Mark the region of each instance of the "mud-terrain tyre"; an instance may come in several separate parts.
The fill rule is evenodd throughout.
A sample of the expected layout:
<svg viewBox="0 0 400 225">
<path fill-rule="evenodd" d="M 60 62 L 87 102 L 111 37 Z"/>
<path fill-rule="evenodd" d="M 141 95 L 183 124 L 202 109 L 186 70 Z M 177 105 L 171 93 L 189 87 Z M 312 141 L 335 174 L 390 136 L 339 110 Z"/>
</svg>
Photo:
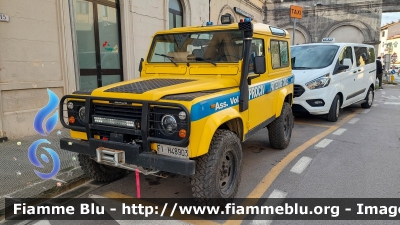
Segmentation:
<svg viewBox="0 0 400 225">
<path fill-rule="evenodd" d="M 241 142 L 235 133 L 228 130 L 217 130 L 214 135 L 211 142 L 208 153 L 198 158 L 196 164 L 196 171 L 191 180 L 192 190 L 193 196 L 199 205 L 223 205 L 233 199 L 237 193 L 241 178 L 242 162 L 242 151 Z"/>
<path fill-rule="evenodd" d="M 331 122 L 336 122 L 338 119 L 340 112 L 340 104 L 341 104 L 339 95 L 336 95 L 333 101 L 328 114 L 326 115 L 326 119 Z"/>
<path fill-rule="evenodd" d="M 122 177 L 126 174 L 126 170 L 124 169 L 109 166 L 100 164 L 95 161 L 92 159 L 87 155 L 82 154 L 78 154 L 78 159 L 81 167 L 84 173 L 84 174 L 93 179 L 100 182 L 108 182 L 116 180 Z"/>
<path fill-rule="evenodd" d="M 285 102 L 282 108 L 282 111 L 280 116 L 267 126 L 268 130 L 269 137 L 269 141 L 272 148 L 281 150 L 286 148 L 289 145 L 291 137 L 293 125 L 294 123 L 294 117 L 289 103 Z"/>
<path fill-rule="evenodd" d="M 365 97 L 366 102 L 362 103 L 361 106 L 363 108 L 370 108 L 372 106 L 374 98 L 374 92 L 372 88 L 370 87 L 367 93 L 366 98 Z"/>
</svg>

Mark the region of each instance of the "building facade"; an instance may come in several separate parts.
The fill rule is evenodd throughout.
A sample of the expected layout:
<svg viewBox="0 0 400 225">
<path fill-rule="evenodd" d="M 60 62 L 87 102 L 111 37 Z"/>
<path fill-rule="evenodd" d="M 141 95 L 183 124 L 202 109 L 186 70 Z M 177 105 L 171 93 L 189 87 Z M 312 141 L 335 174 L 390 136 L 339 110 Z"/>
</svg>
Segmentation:
<svg viewBox="0 0 400 225">
<path fill-rule="evenodd" d="M 396 66 L 400 66 L 400 58 L 398 57 L 400 53 L 400 21 L 396 22 L 393 22 L 389 24 L 387 24 L 381 27 L 380 35 L 381 39 L 381 42 L 379 46 L 379 56 L 383 57 L 384 55 L 389 54 L 391 55 L 391 64 L 395 64 Z"/>
<path fill-rule="evenodd" d="M 0 22 L 0 138 L 5 137 L 12 139 L 34 134 L 33 122 L 37 112 L 47 104 L 49 98 L 47 92 L 48 88 L 59 97 L 74 91 L 98 87 L 123 80 L 133 79 L 139 77 L 138 66 L 141 58 L 145 58 L 153 34 L 159 30 L 182 26 L 203 25 L 209 18 L 209 0 L 151 0 L 147 1 L 125 0 L 35 0 L 31 1 L 21 0 L 0 0 L 0 13 L 10 19 Z"/>
<path fill-rule="evenodd" d="M 297 19 L 294 44 L 321 42 L 323 38 L 334 38 L 336 42 L 348 42 L 372 44 L 377 50 L 379 42 L 379 37 L 382 9 L 382 0 L 369 0 L 371 1 L 355 0 L 351 1 L 343 0 L 329 1 L 331 0 L 309 1 L 310 0 L 283 1 L 267 0 L 266 5 L 266 16 L 264 22 L 278 26 L 287 29 L 289 33 L 293 36 L 294 20 L 290 18 L 290 6 L 293 5 L 301 6 L 303 9 L 302 19 Z"/>
</svg>

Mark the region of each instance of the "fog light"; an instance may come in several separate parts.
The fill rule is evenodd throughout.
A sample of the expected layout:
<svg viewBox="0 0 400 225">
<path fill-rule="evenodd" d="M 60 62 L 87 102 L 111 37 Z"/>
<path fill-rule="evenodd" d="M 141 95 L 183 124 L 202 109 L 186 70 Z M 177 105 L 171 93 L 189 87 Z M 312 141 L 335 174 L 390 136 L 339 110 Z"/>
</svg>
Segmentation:
<svg viewBox="0 0 400 225">
<path fill-rule="evenodd" d="M 316 107 L 320 107 L 325 105 L 325 102 L 321 99 L 313 99 L 311 100 L 306 100 L 307 103 L 311 106 Z"/>
<path fill-rule="evenodd" d="M 75 122 L 75 117 L 74 116 L 70 116 L 68 121 L 69 121 L 70 124 L 74 124 Z"/>
<path fill-rule="evenodd" d="M 182 129 L 179 131 L 179 135 L 181 138 L 185 138 L 186 136 L 186 130 Z"/>
</svg>

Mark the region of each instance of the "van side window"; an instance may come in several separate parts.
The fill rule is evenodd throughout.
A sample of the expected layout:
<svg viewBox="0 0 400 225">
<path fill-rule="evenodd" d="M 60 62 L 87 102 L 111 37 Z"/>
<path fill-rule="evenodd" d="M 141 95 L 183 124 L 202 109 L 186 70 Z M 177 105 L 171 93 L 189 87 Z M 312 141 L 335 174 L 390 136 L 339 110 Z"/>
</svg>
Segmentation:
<svg viewBox="0 0 400 225">
<path fill-rule="evenodd" d="M 288 44 L 289 43 L 285 41 L 281 41 L 271 40 L 271 48 L 272 68 L 274 69 L 281 68 L 290 66 L 289 65 Z"/>
<path fill-rule="evenodd" d="M 264 44 L 263 39 L 254 38 L 252 41 L 251 48 L 251 55 L 249 67 L 249 73 L 254 73 L 254 69 L 253 64 L 254 60 L 252 59 L 256 56 L 265 56 L 264 49 Z"/>
<path fill-rule="evenodd" d="M 356 59 L 357 67 L 365 65 L 369 63 L 369 53 L 367 47 L 354 47 Z"/>
<path fill-rule="evenodd" d="M 353 63 L 353 51 L 351 47 L 345 47 L 340 54 L 338 59 L 339 63 L 339 65 L 343 65 L 345 57 L 346 58 L 350 58 L 352 63 Z"/>
<path fill-rule="evenodd" d="M 375 63 L 376 59 L 375 54 L 375 49 L 373 48 L 369 48 L 369 63 Z"/>
</svg>

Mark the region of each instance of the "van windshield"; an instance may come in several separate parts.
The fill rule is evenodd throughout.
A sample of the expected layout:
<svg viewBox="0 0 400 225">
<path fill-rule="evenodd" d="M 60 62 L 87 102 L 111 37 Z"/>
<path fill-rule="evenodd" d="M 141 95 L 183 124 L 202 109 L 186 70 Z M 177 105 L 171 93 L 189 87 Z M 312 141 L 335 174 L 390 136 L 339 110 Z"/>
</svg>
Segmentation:
<svg viewBox="0 0 400 225">
<path fill-rule="evenodd" d="M 293 70 L 321 69 L 331 65 L 340 46 L 332 45 L 303 45 L 301 46 L 291 46 L 291 57 L 294 58 Z"/>
<path fill-rule="evenodd" d="M 191 33 L 182 33 L 159 35 L 155 36 L 151 48 L 148 58 L 148 62 L 153 63 L 158 63 L 162 62 L 171 63 L 179 63 L 186 62 L 184 63 L 208 62 L 214 64 L 220 62 L 237 62 L 242 59 L 243 32 L 239 30 L 231 30 L 229 31 L 219 31 Z"/>
</svg>

